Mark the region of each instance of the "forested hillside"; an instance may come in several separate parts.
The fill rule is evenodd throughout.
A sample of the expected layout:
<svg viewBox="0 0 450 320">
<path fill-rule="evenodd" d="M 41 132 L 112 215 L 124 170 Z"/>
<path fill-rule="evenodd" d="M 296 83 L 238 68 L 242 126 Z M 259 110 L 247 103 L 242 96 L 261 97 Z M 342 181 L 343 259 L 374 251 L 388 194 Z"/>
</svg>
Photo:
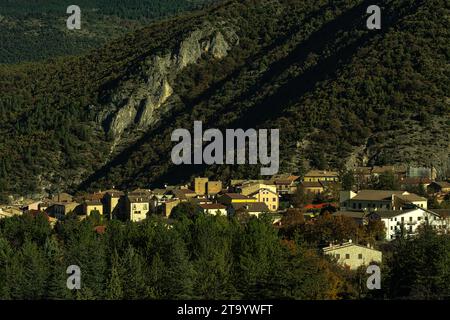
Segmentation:
<svg viewBox="0 0 450 320">
<path fill-rule="evenodd" d="M 366 267 L 350 270 L 339 267 L 333 258 L 322 255 L 311 238 L 307 240 L 308 228 L 317 239 L 343 236 L 348 237 L 354 223 L 350 217 L 336 225 L 330 222 L 330 215 L 313 230 L 311 223 L 290 225 L 296 236 L 288 236 L 273 226 L 269 219 L 252 217 L 245 220 L 207 215 L 200 215 L 191 219 L 184 215 L 172 223 L 173 228 L 167 228 L 167 221 L 154 216 L 140 223 L 125 223 L 115 220 L 101 223 L 92 216 L 80 222 L 73 215 L 52 229 L 44 215 L 24 215 L 0 220 L 0 300 L 37 300 L 41 299 L 60 300 L 116 300 L 247 299 L 257 300 L 270 299 L 332 300 L 349 299 L 446 299 L 450 296 L 449 269 L 449 255 L 450 239 L 448 235 L 438 235 L 430 228 L 421 229 L 416 239 L 398 239 L 389 244 L 389 249 L 383 256 L 381 290 L 368 290 Z M 66 269 L 72 264 L 81 269 L 81 290 L 68 290 Z"/>
<path fill-rule="evenodd" d="M 93 48 L 98 48 L 107 41 L 137 29 L 153 21 L 172 15 L 199 8 L 203 5 L 217 1 L 215 0 L 85 0 L 75 1 L 81 10 L 82 22 L 82 30 L 70 31 L 66 29 L 66 20 L 71 15 L 66 13 L 67 7 L 71 4 L 58 0 L 0 0 L 0 63 L 16 63 L 26 61 L 34 61 L 56 56 L 79 54 Z"/>
<path fill-rule="evenodd" d="M 419 1 L 407 0 L 377 1 L 383 12 L 382 30 L 369 32 L 366 27 L 366 9 L 373 2 L 364 0 L 318 1 L 287 0 L 267 1 L 224 1 L 212 8 L 155 23 L 87 55 L 38 63 L 0 67 L 0 191 L 11 193 L 39 192 L 65 186 L 75 189 L 104 188 L 113 185 L 124 188 L 187 180 L 194 174 L 204 174 L 221 179 L 258 176 L 259 168 L 246 166 L 175 167 L 170 160 L 172 144 L 169 137 L 175 128 L 191 128 L 195 120 L 203 120 L 205 128 L 280 128 L 282 170 L 301 174 L 307 166 L 339 169 L 357 162 L 375 164 L 409 163 L 436 166 L 443 175 L 449 166 L 450 60 L 449 2 L 442 0 Z M 157 86 L 147 79 L 157 79 Z"/>
</svg>

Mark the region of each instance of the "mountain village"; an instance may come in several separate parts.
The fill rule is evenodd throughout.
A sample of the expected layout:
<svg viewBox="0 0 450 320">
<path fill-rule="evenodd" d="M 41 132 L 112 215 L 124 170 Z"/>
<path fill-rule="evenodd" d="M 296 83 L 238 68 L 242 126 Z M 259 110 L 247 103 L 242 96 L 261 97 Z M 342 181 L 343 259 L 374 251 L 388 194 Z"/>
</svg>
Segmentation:
<svg viewBox="0 0 450 320">
<path fill-rule="evenodd" d="M 449 202 L 450 192 L 450 181 L 437 181 L 434 169 L 391 166 L 381 167 L 358 167 L 353 172 L 353 190 L 342 190 L 342 177 L 337 171 L 311 170 L 302 177 L 289 174 L 276 175 L 266 180 L 232 180 L 226 183 L 222 181 L 214 181 L 204 177 L 194 178 L 190 185 L 165 186 L 161 188 L 153 189 L 118 190 L 114 188 L 87 194 L 71 195 L 67 193 L 58 193 L 38 201 L 20 199 L 14 203 L 0 206 L 0 219 L 17 215 L 28 214 L 35 215 L 44 214 L 52 226 L 71 216 L 82 220 L 89 216 L 97 216 L 100 222 L 106 219 L 117 219 L 123 221 L 139 222 L 153 215 L 163 217 L 169 223 L 173 221 L 177 206 L 188 204 L 199 214 L 217 215 L 230 217 L 238 215 L 259 216 L 266 215 L 271 218 L 275 227 L 282 226 L 284 216 L 289 212 L 295 212 L 307 220 L 313 220 L 323 214 L 351 218 L 359 225 L 365 225 L 372 221 L 381 221 L 384 225 L 384 239 L 379 239 L 380 243 L 392 241 L 400 235 L 410 237 L 415 235 L 420 225 L 428 223 L 439 232 L 448 233 L 450 223 L 450 209 L 445 205 L 438 209 L 433 208 Z M 382 253 L 371 245 L 361 245 L 351 239 L 344 243 L 331 243 L 322 249 L 324 254 L 333 255 L 341 264 L 353 269 L 371 262 L 381 262 Z M 377 190 L 360 188 L 380 179 L 384 175 L 392 175 L 401 187 L 397 190 Z M 422 195 L 407 191 L 412 189 L 421 191 Z M 105 230 L 101 225 L 95 229 L 100 233 Z"/>
</svg>

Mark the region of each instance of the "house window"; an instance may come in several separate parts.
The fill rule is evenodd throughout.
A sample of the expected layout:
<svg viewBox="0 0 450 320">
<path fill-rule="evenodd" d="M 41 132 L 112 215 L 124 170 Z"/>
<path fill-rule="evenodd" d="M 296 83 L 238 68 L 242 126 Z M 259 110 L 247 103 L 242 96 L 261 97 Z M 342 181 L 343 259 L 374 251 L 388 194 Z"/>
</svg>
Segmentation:
<svg viewBox="0 0 450 320">
<path fill-rule="evenodd" d="M 362 254 L 358 254 L 358 259 L 362 260 L 361 259 L 363 258 Z"/>
<path fill-rule="evenodd" d="M 363 208 L 362 207 L 361 203 L 359 203 L 358 206 L 359 209 Z"/>
<path fill-rule="evenodd" d="M 350 259 L 350 254 L 347 254 L 345 255 L 346 259 Z"/>
<path fill-rule="evenodd" d="M 272 206 L 274 210 L 276 209 L 276 205 L 274 205 Z"/>
<path fill-rule="evenodd" d="M 339 259 L 340 259 L 340 254 L 336 254 L 336 258 Z"/>
<path fill-rule="evenodd" d="M 413 220 L 413 218 L 411 217 L 409 217 L 409 221 L 412 222 Z"/>
<path fill-rule="evenodd" d="M 273 198 L 273 202 L 277 201 L 276 200 L 276 198 Z"/>
<path fill-rule="evenodd" d="M 133 204 L 133 210 L 136 210 L 136 206 L 137 205 Z"/>
<path fill-rule="evenodd" d="M 401 222 L 404 222 L 404 217 L 401 217 Z"/>
<path fill-rule="evenodd" d="M 393 227 L 391 225 L 390 230 L 393 230 Z"/>
<path fill-rule="evenodd" d="M 420 217 L 418 217 L 418 221 L 421 221 L 422 218 Z"/>
<path fill-rule="evenodd" d="M 356 209 L 356 203 L 353 203 L 353 208 Z"/>
</svg>

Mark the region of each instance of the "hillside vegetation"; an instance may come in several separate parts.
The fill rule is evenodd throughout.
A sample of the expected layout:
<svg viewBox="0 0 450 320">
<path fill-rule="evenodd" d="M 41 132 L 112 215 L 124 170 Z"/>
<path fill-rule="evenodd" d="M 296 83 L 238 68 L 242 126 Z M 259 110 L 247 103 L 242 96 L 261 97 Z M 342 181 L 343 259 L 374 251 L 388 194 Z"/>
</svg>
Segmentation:
<svg viewBox="0 0 450 320">
<path fill-rule="evenodd" d="M 34 61 L 64 55 L 80 54 L 94 48 L 98 48 L 112 38 L 116 38 L 156 20 L 187 11 L 199 8 L 203 5 L 217 0 L 80 0 L 75 2 L 81 9 L 82 30 L 70 31 L 66 29 L 66 21 L 70 15 L 65 12 L 70 3 L 53 0 L 38 1 L 34 0 L 0 0 L 0 59 L 0 63 L 16 63 L 26 61 Z"/>
<path fill-rule="evenodd" d="M 226 1 L 210 8 L 154 23 L 87 55 L 44 62 L 0 67 L 0 190 L 9 193 L 29 193 L 52 189 L 54 185 L 76 189 L 88 189 L 114 186 L 126 188 L 186 180 L 196 173 L 223 179 L 258 176 L 259 170 L 256 166 L 173 166 L 170 160 L 171 147 L 170 136 L 175 127 L 191 129 L 195 120 L 202 120 L 205 128 L 280 128 L 282 170 L 301 174 L 309 166 L 319 168 L 345 168 L 350 158 L 371 164 L 409 163 L 436 166 L 443 176 L 449 167 L 450 59 L 449 3 L 443 0 L 418 1 L 406 0 L 378 1 L 383 13 L 382 30 L 369 32 L 366 27 L 366 8 L 373 2 L 357 0 L 327 1 L 303 1 L 299 0 Z M 141 121 L 143 104 L 150 115 Z M 158 79 L 161 87 L 151 87 L 151 79 Z M 125 119 L 122 115 L 130 112 L 137 116 Z"/>
</svg>

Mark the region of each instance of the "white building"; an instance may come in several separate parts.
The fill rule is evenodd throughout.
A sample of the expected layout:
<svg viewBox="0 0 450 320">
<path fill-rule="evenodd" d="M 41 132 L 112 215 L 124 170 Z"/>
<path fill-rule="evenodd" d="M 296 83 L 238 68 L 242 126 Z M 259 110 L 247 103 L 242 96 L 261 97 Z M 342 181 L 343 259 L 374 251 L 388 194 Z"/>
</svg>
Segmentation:
<svg viewBox="0 0 450 320">
<path fill-rule="evenodd" d="M 417 233 L 417 229 L 422 223 L 429 222 L 434 227 L 439 230 L 445 229 L 448 225 L 447 219 L 443 219 L 440 215 L 429 210 L 418 207 L 413 207 L 405 210 L 396 210 L 380 211 L 373 212 L 368 215 L 369 219 L 380 219 L 384 222 L 386 230 L 386 240 L 390 241 L 396 238 L 397 234 L 401 231 L 401 226 L 404 226 L 404 232 L 411 237 Z"/>
<path fill-rule="evenodd" d="M 330 246 L 323 248 L 324 254 L 332 256 L 336 259 L 338 264 L 349 268 L 352 270 L 354 270 L 361 266 L 365 265 L 367 266 L 373 263 L 382 263 L 382 251 L 377 250 L 370 246 L 364 246 L 352 243 L 351 239 L 349 242 L 341 244 L 335 245 L 330 244 Z"/>
<path fill-rule="evenodd" d="M 208 204 L 204 203 L 206 204 L 200 204 L 198 205 L 201 210 L 206 214 L 214 215 L 227 216 L 227 207 L 221 204 Z"/>
</svg>

